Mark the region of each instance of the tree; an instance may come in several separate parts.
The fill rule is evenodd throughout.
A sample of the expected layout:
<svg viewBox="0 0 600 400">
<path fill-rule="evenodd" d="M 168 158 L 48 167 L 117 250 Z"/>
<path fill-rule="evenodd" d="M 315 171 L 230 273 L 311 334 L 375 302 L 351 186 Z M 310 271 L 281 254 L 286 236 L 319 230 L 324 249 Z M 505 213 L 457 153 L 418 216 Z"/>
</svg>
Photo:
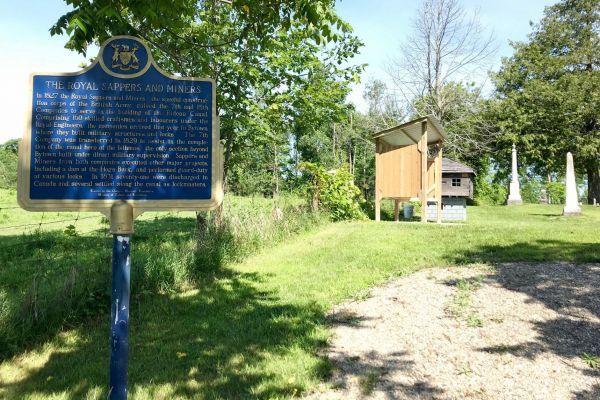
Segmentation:
<svg viewBox="0 0 600 400">
<path fill-rule="evenodd" d="M 340 144 L 338 139 L 341 124 L 348 119 L 352 111 L 350 106 L 344 102 L 349 91 L 349 87 L 341 81 L 328 78 L 329 74 L 322 70 L 316 70 L 310 77 L 308 84 L 294 97 L 295 109 L 293 135 L 292 141 L 295 145 L 294 153 L 296 167 L 301 159 L 333 168 L 339 167 L 342 159 L 339 155 Z"/>
<path fill-rule="evenodd" d="M 113 35 L 126 34 L 142 37 L 157 47 L 167 51 L 154 36 L 162 35 L 179 42 L 190 44 L 199 49 L 209 49 L 235 43 L 252 37 L 262 37 L 267 43 L 273 33 L 281 28 L 288 29 L 295 23 L 300 22 L 309 36 L 318 43 L 340 39 L 338 31 L 347 32 L 351 29 L 350 25 L 341 19 L 333 10 L 333 1 L 329 0 L 164 0 L 149 1 L 128 0 L 64 0 L 74 9 L 59 18 L 50 31 L 52 35 L 68 33 L 69 38 L 66 47 L 85 54 L 88 44 L 95 42 L 103 42 Z M 243 28 L 238 31 L 232 30 L 227 38 L 221 36 L 221 30 L 215 28 L 225 21 L 213 11 L 227 8 L 235 17 L 235 25 Z M 173 58 L 179 58 L 178 54 L 172 53 Z M 195 31 L 189 30 L 192 25 L 196 27 Z"/>
<path fill-rule="evenodd" d="M 483 98 L 480 87 L 470 84 L 450 82 L 441 88 L 441 95 L 445 100 L 445 108 L 441 119 L 448 137 L 444 144 L 444 148 L 447 156 L 467 162 L 475 168 L 479 163 L 485 170 L 484 163 L 480 158 L 486 156 L 494 146 L 497 138 L 498 130 L 493 118 L 495 109 L 493 101 Z M 434 106 L 435 101 L 431 95 L 424 95 L 413 100 L 413 117 L 432 114 L 436 115 Z"/>
<path fill-rule="evenodd" d="M 492 33 L 484 37 L 485 33 L 476 15 L 468 16 L 457 0 L 423 0 L 413 23 L 413 33 L 401 46 L 400 56 L 392 62 L 388 69 L 392 79 L 407 101 L 426 96 L 431 100 L 431 113 L 443 121 L 447 108 L 452 106 L 452 98 L 448 98 L 444 90 L 445 86 L 452 81 L 459 81 L 485 69 L 487 60 L 496 50 Z"/>
<path fill-rule="evenodd" d="M 492 33 L 486 34 L 476 15 L 468 16 L 457 0 L 423 0 L 413 24 L 413 33 L 401 46 L 399 57 L 394 60 L 388 68 L 389 73 L 400 93 L 411 106 L 413 115 L 420 116 L 430 114 L 442 121 L 449 134 L 445 146 L 458 156 L 481 154 L 489 149 L 487 145 L 493 141 L 494 130 L 481 119 L 473 117 L 482 106 L 480 88 L 476 88 L 471 84 L 464 84 L 460 82 L 486 70 L 490 56 L 494 54 L 496 50 Z M 478 121 L 477 125 L 464 130 L 465 120 Z M 468 147 L 463 150 L 465 143 Z"/>
<path fill-rule="evenodd" d="M 587 173 L 588 189 L 588 203 L 600 198 L 600 30 L 600 3 L 596 0 L 563 0 L 555 5 L 546 8 L 541 23 L 535 24 L 527 42 L 513 44 L 515 51 L 512 57 L 504 59 L 501 69 L 493 78 L 501 104 L 498 110 L 502 134 L 501 143 L 517 142 L 523 157 L 543 176 L 563 171 L 566 152 L 573 152 L 577 170 Z"/>
<path fill-rule="evenodd" d="M 301 168 L 307 182 L 306 188 L 311 207 L 315 212 L 321 205 L 330 212 L 330 216 L 333 221 L 349 220 L 354 219 L 365 219 L 365 216 L 359 205 L 364 201 L 361 197 L 360 190 L 354 185 L 352 173 L 351 175 L 345 165 L 335 170 L 328 171 L 322 166 L 308 162 L 302 162 Z"/>
<path fill-rule="evenodd" d="M 161 66 L 169 72 L 190 76 L 209 76 L 217 81 L 217 106 L 221 124 L 221 138 L 224 143 L 224 177 L 227 184 L 230 170 L 238 170 L 237 179 L 244 170 L 243 165 L 252 165 L 263 170 L 264 163 L 268 163 L 273 174 L 277 173 L 276 165 L 285 145 L 294 120 L 299 120 L 303 112 L 313 112 L 318 107 L 321 113 L 339 109 L 338 98 L 327 97 L 327 91 L 334 85 L 347 86 L 350 79 L 355 79 L 361 68 L 346 63 L 357 51 L 361 44 L 351 33 L 351 27 L 334 13 L 334 0 L 236 0 L 229 2 L 214 0 L 161 0 L 149 2 L 100 0 L 92 2 L 84 0 L 67 0 L 75 9 L 61 17 L 51 30 L 52 35 L 65 33 L 71 36 L 66 46 L 84 53 L 89 42 L 100 42 L 115 34 L 132 34 L 145 39 L 154 49 L 154 55 Z M 299 93 L 314 85 L 317 76 L 328 84 L 322 87 L 321 102 L 310 110 L 297 101 Z M 259 158 L 256 152 L 264 152 Z"/>
<path fill-rule="evenodd" d="M 362 192 L 363 198 L 372 198 L 374 194 L 375 156 L 375 147 L 371 139 L 373 133 L 399 124 L 405 115 L 396 98 L 390 94 L 385 83 L 379 80 L 371 80 L 366 83 L 363 97 L 367 103 L 369 110 L 365 113 L 358 112 L 352 108 L 348 107 L 343 119 L 329 127 L 330 138 L 330 151 L 325 152 L 331 157 L 325 157 L 332 168 L 338 168 L 345 165 L 354 178 L 354 182 Z"/>
<path fill-rule="evenodd" d="M 367 115 L 372 125 L 370 128 L 373 133 L 390 127 L 396 124 L 399 124 L 406 115 L 405 111 L 402 107 L 397 99 L 390 93 L 386 84 L 382 81 L 375 79 L 366 83 L 363 97 L 367 103 L 368 107 Z"/>
</svg>

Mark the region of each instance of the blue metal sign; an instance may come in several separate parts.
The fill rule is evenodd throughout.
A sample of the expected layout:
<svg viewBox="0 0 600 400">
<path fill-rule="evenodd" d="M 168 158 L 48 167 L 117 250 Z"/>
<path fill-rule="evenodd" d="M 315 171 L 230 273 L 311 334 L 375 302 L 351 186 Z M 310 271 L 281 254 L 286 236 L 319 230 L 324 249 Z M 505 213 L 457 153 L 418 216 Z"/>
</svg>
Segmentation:
<svg viewBox="0 0 600 400">
<path fill-rule="evenodd" d="M 78 208 L 77 204 L 86 204 L 82 209 L 105 208 L 116 200 L 133 201 L 136 208 L 148 205 L 155 209 L 161 208 L 154 200 L 171 201 L 165 208 L 193 208 L 190 201 L 206 201 L 213 207 L 219 200 L 220 183 L 218 131 L 216 117 L 214 82 L 210 79 L 182 78 L 166 74 L 155 64 L 145 43 L 134 37 L 114 37 L 104 44 L 95 63 L 82 72 L 73 74 L 38 74 L 32 76 L 31 124 L 24 141 L 21 172 L 20 201 L 28 209 Z"/>
<path fill-rule="evenodd" d="M 125 400 L 127 395 L 128 340 L 131 237 L 135 215 L 144 210 L 185 209 L 197 210 L 214 208 L 222 202 L 221 169 L 221 155 L 215 100 L 215 85 L 211 79 L 185 78 L 169 75 L 155 64 L 146 44 L 134 37 L 120 36 L 109 39 L 102 47 L 95 63 L 81 72 L 68 74 L 34 74 L 31 81 L 32 99 L 28 128 L 19 151 L 19 174 L 18 199 L 22 207 L 29 210 L 99 210 L 110 216 L 113 244 L 109 400 Z"/>
</svg>

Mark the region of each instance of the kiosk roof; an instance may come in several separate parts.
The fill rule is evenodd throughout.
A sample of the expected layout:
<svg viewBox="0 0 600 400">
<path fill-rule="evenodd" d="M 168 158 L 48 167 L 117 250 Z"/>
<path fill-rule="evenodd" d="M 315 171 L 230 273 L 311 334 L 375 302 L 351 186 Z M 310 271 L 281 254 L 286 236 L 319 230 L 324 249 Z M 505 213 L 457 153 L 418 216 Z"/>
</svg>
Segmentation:
<svg viewBox="0 0 600 400">
<path fill-rule="evenodd" d="M 442 142 L 446 137 L 446 133 L 437 118 L 431 115 L 427 115 L 407 122 L 391 128 L 377 132 L 372 135 L 372 140 L 380 139 L 392 146 L 407 146 L 417 144 L 422 135 L 421 128 L 421 122 L 427 122 L 428 133 L 427 138 L 428 144 L 436 143 L 441 140 Z"/>
</svg>

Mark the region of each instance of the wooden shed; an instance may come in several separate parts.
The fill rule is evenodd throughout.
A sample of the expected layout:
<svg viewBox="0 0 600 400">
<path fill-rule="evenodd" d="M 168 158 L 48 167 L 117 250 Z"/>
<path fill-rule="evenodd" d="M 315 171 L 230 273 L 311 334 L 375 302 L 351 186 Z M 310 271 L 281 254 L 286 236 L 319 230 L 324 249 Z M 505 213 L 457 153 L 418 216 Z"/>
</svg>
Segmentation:
<svg viewBox="0 0 600 400">
<path fill-rule="evenodd" d="M 373 134 L 371 139 L 375 142 L 376 151 L 375 218 L 379 222 L 381 200 L 386 198 L 395 200 L 394 218 L 398 221 L 400 202 L 417 200 L 421 202 L 421 222 L 427 222 L 428 202 L 435 202 L 437 221 L 441 222 L 442 192 L 442 147 L 446 134 L 438 120 L 432 116 L 425 116 Z"/>
<path fill-rule="evenodd" d="M 475 174 L 473 169 L 463 164 L 448 158 L 443 158 L 442 167 L 442 197 L 450 196 L 461 197 L 473 199 L 473 191 L 474 187 L 473 182 Z"/>
<path fill-rule="evenodd" d="M 449 221 L 466 221 L 467 217 L 467 199 L 473 199 L 474 181 L 475 173 L 473 169 L 461 163 L 447 158 L 443 158 L 442 165 L 442 220 Z M 439 215 L 434 204 L 428 203 L 428 220 L 438 220 Z"/>
</svg>

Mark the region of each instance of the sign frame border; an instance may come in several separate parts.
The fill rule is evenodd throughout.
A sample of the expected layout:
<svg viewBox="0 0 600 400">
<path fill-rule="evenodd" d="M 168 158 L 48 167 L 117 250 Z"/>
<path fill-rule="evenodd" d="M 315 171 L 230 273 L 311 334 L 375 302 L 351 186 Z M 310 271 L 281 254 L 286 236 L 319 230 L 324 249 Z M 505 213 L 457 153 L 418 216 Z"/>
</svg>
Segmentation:
<svg viewBox="0 0 600 400">
<path fill-rule="evenodd" d="M 136 215 L 149 211 L 193 211 L 212 210 L 216 208 L 222 203 L 224 195 L 222 182 L 223 170 L 223 147 L 220 141 L 220 133 L 219 118 L 216 112 L 216 82 L 213 78 L 182 77 L 170 74 L 165 71 L 156 63 L 148 46 L 142 39 L 127 35 L 112 36 L 103 43 L 94 62 L 89 66 L 79 71 L 63 73 L 31 73 L 29 79 L 29 95 L 22 141 L 19 145 L 18 158 L 18 174 L 17 197 L 18 204 L 27 211 L 76 211 L 89 212 L 98 211 L 108 215 L 112 205 L 118 202 L 126 202 L 132 206 Z M 140 76 L 152 66 L 162 75 L 171 79 L 185 81 L 210 82 L 212 89 L 212 98 L 211 173 L 211 198 L 206 200 L 199 199 L 185 200 L 175 200 L 171 199 L 159 200 L 127 199 L 30 199 L 31 146 L 33 99 L 33 77 L 41 75 L 46 75 L 59 77 L 81 75 L 95 67 L 99 62 L 103 71 L 114 77 L 124 79 L 132 79 Z M 125 75 L 111 72 L 100 62 L 102 54 L 109 43 L 117 39 L 132 39 L 142 44 L 146 49 L 148 56 L 148 63 L 139 74 Z"/>
</svg>

